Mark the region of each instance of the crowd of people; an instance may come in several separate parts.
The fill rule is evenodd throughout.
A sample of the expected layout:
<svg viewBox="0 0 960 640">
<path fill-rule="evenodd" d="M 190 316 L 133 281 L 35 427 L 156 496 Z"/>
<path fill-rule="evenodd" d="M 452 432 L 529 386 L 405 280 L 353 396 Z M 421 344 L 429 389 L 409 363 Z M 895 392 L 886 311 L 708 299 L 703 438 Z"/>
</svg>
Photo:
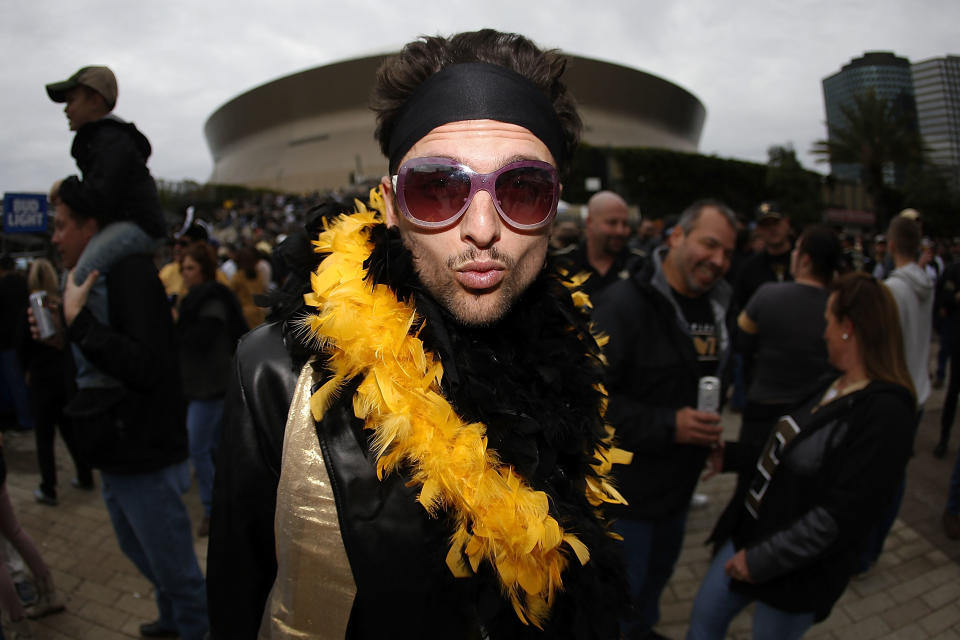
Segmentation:
<svg viewBox="0 0 960 640">
<path fill-rule="evenodd" d="M 191 485 L 190 459 L 205 509 L 196 535 L 209 534 L 215 454 L 234 350 L 241 335 L 265 319 L 255 297 L 268 291 L 271 273 L 260 274 L 258 253 L 251 253 L 231 280 L 220 271 L 216 252 L 202 226 L 196 224 L 175 236 L 176 258 L 158 275 L 153 259 L 168 231 L 152 176 L 145 165 L 152 149 L 144 134 L 113 114 L 118 94 L 116 79 L 107 67 L 83 67 L 67 80 L 45 86 L 52 101 L 63 103 L 70 129 L 76 132 L 71 150 L 80 174 L 54 181 L 48 199 L 53 210 L 51 242 L 60 260 L 61 274 L 43 257 L 31 262 L 26 280 L 7 255 L 2 257 L 4 339 L 3 387 L 14 400 L 18 428 L 35 430 L 41 483 L 34 493 L 37 502 L 55 508 L 59 503 L 53 436 L 58 428 L 77 469 L 71 485 L 80 490 L 95 490 L 94 468 L 99 471 L 100 487 L 120 548 L 153 586 L 160 618 L 139 626 L 144 637 L 179 637 L 202 640 L 208 632 L 205 580 L 194 550 L 192 528 L 181 494 Z M 18 604 L 9 575 L 0 571 L 0 607 L 6 639 L 33 638 L 28 619 L 56 613 L 64 608 L 42 559 L 9 508 L 1 510 L 2 532 L 29 565 L 36 582 L 34 602 L 26 608 Z"/>
<path fill-rule="evenodd" d="M 273 199 L 267 208 L 232 202 L 208 221 L 189 220 L 169 243 L 153 179 L 146 167 L 151 145 L 135 126 L 116 117 L 117 81 L 107 67 L 87 67 L 46 89 L 52 101 L 65 103 L 79 174 L 54 182 L 50 195 L 60 274 L 46 258 L 34 260 L 25 279 L 6 256 L 0 262 L 4 382 L 21 428 L 35 430 L 40 478 L 35 500 L 54 509 L 59 501 L 53 442 L 57 428 L 73 460 L 77 490 L 100 488 L 121 549 L 153 586 L 159 617 L 140 626 L 141 636 L 223 639 L 308 637 L 659 638 L 660 599 L 680 554 L 687 518 L 702 474 L 737 473 L 736 490 L 711 534 L 713 559 L 695 597 L 687 638 L 724 638 L 731 620 L 752 602 L 755 638 L 799 638 L 828 615 L 854 575 L 871 570 L 899 508 L 915 433 L 931 388 L 948 382 L 938 457 L 946 456 L 960 385 L 960 265 L 923 238 L 918 212 L 906 210 L 869 243 L 822 224 L 794 229 L 787 212 L 770 202 L 744 217 L 714 198 L 697 200 L 670 221 L 633 221 L 625 198 L 606 190 L 591 196 L 582 220 L 555 221 L 563 176 L 579 138 L 580 118 L 562 80 L 564 57 L 515 34 L 487 31 L 420 38 L 383 63 L 371 101 L 389 173 L 352 214 L 335 201 Z M 27 618 L 57 613 L 65 607 L 31 538 L 20 528 L 6 493 L 0 445 L 0 527 L 36 578 L 36 601 L 25 608 L 0 562 L 0 610 L 7 639 L 32 638 Z M 210 537 L 206 579 L 199 566 L 183 498 L 192 466 L 204 510 L 195 535 Z M 942 521 L 949 538 L 960 538 L 960 453 Z M 728 398 L 742 419 L 737 440 L 725 442 L 719 414 Z M 931 382 L 931 331 L 939 333 L 941 353 Z"/>
<path fill-rule="evenodd" d="M 958 302 L 954 253 L 922 237 L 917 211 L 905 210 L 868 246 L 825 224 L 793 229 L 788 216 L 771 203 L 761 204 L 750 223 L 714 200 L 695 203 L 667 228 L 659 248 L 639 250 L 640 237 L 620 232 L 629 208 L 615 194 L 599 193 L 589 201 L 581 238 L 566 232 L 565 247 L 555 241 L 554 256 L 564 269 L 592 273 L 595 323 L 608 335 L 608 419 L 617 431 L 620 445 L 634 452 L 634 464 L 613 470 L 628 505 L 613 507 L 615 530 L 623 536 L 634 606 L 624 625 L 625 637 L 657 637 L 658 602 L 680 552 L 687 512 L 699 499 L 693 492 L 706 459 L 711 472 L 737 472 L 735 494 L 710 536 L 717 554 L 695 602 L 689 638 L 722 638 L 731 619 L 750 602 L 758 601 L 754 624 L 755 637 L 800 637 L 811 624 L 825 618 L 851 576 L 868 572 L 877 559 L 903 499 L 906 464 L 930 388 L 943 385 L 944 369 L 931 365 L 932 332 L 939 332 L 941 349 L 950 355 Z M 712 376 L 730 384 L 725 395 L 741 418 L 738 442 L 722 443 L 717 411 L 701 411 L 697 382 Z M 943 516 L 947 537 L 960 540 L 960 459 L 958 455 Z M 948 388 L 940 442 L 932 454 L 944 457 L 958 393 Z"/>
<path fill-rule="evenodd" d="M 258 271 L 258 265 L 268 262 L 259 252 L 249 251 L 253 257 L 248 259 L 255 276 L 249 279 L 241 267 L 231 280 L 226 277 L 214 245 L 206 240 L 206 230 L 198 224 L 175 239 L 175 257 L 160 271 L 164 275 L 163 316 L 150 325 L 138 319 L 142 331 L 156 329 L 162 333 L 167 320 L 172 321 L 174 341 L 165 343 L 176 347 L 179 370 L 177 388 L 158 395 L 158 400 L 175 405 L 185 400 L 186 445 L 203 507 L 203 518 L 196 528 L 197 536 L 208 536 L 216 449 L 221 429 L 224 399 L 236 345 L 242 335 L 263 322 L 267 311 L 256 303 L 269 290 L 267 277 Z M 43 307 L 58 324 L 58 314 L 64 309 L 61 285 L 70 269 L 60 273 L 46 257 L 31 260 L 25 276 L 5 254 L 0 265 L 4 321 L 11 323 L 10 360 L 2 378 L 7 395 L 22 394 L 11 415 L 14 428 L 35 433 L 40 483 L 33 493 L 37 503 L 53 507 L 59 505 L 54 435 L 59 432 L 76 470 L 69 483 L 75 490 L 94 491 L 94 467 L 101 470 L 105 493 L 111 468 L 118 462 L 121 475 L 148 470 L 152 464 L 146 451 L 138 459 L 111 461 L 104 458 L 102 447 L 98 452 L 83 451 L 92 445 L 84 435 L 92 411 L 109 391 L 79 393 L 78 360 L 63 342 L 36 339 L 31 336 L 29 294 L 44 293 Z M 191 486 L 190 468 L 177 468 L 179 492 Z M 116 370 L 101 354 L 89 361 L 109 374 Z M 16 615 L 25 610 L 8 609 L 0 599 L 0 610 L 12 612 L 5 625 L 22 624 Z M 69 250 L 71 233 L 59 231 L 54 244 Z M 63 213 L 70 211 L 53 191 L 50 199 Z M 34 606 L 28 613 L 46 615 L 55 608 Z M 114 358 L 126 358 L 136 351 L 114 351 Z M 69 267 L 70 256 L 59 250 L 65 267 Z M 39 585 L 50 576 L 34 572 Z M 123 402 L 124 392 L 106 403 Z M 117 299 L 134 300 L 128 290 Z M 120 320 L 112 314 L 108 322 L 118 325 Z M 152 256 L 145 256 L 148 269 L 152 269 Z M 25 534 L 7 535 L 12 542 Z M 18 637 L 28 637 L 23 625 Z M 140 500 L 145 496 L 134 492 L 131 497 Z M 41 588 L 37 592 L 42 598 L 48 592 Z M 108 349 L 109 341 L 95 347 Z M 123 451 L 122 458 L 133 452 Z"/>
</svg>

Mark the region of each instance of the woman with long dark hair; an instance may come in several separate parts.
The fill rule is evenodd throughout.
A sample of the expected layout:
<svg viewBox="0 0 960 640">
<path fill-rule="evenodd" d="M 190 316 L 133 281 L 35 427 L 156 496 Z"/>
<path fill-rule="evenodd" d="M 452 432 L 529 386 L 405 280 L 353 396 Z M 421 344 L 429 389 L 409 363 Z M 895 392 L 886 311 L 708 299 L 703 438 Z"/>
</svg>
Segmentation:
<svg viewBox="0 0 960 640">
<path fill-rule="evenodd" d="M 825 338 L 830 363 L 839 371 L 804 401 L 777 422 L 763 447 L 730 442 L 712 458 L 725 471 L 753 471 L 752 481 L 735 494 L 711 539 L 719 548 L 695 598 L 688 639 L 723 638 L 733 617 L 753 601 L 757 603 L 753 621 L 753 637 L 783 640 L 801 637 L 814 623 L 825 619 L 856 569 L 863 539 L 889 502 L 902 477 L 911 449 L 916 402 L 911 378 L 906 367 L 896 304 L 884 284 L 863 273 L 850 273 L 834 282 L 827 302 Z"/>
<path fill-rule="evenodd" d="M 188 400 L 187 423 L 190 452 L 205 515 L 198 529 L 198 536 L 208 535 L 214 471 L 214 455 L 222 420 L 223 404 L 233 356 L 238 339 L 248 330 L 238 301 L 230 289 L 216 281 L 217 256 L 209 244 L 201 241 L 187 246 L 183 252 L 180 271 L 187 293 L 180 304 L 177 321 L 177 331 L 182 380 L 185 396 Z"/>
</svg>

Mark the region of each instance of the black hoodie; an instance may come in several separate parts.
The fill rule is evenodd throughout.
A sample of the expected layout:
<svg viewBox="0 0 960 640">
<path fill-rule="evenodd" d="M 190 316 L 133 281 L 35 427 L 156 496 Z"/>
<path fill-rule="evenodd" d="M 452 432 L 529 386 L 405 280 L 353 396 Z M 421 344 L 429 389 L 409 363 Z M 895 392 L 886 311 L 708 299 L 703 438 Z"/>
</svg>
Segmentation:
<svg viewBox="0 0 960 640">
<path fill-rule="evenodd" d="M 119 220 L 131 220 L 150 235 L 159 239 L 167 234 L 155 182 L 146 165 L 152 150 L 149 140 L 132 124 L 110 115 L 104 118 L 84 125 L 78 130 L 73 142 L 71 152 L 83 177 L 69 176 L 60 186 L 60 197 L 70 208 L 84 216 L 96 219 L 101 227 Z"/>
</svg>

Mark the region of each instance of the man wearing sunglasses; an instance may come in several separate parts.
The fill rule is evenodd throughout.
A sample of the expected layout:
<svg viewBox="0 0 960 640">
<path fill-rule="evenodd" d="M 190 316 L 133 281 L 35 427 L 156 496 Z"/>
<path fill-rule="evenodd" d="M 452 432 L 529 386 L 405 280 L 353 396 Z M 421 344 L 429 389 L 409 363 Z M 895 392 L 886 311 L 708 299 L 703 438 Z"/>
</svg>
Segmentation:
<svg viewBox="0 0 960 640">
<path fill-rule="evenodd" d="M 238 346 L 236 383 L 228 395 L 214 494 L 208 565 L 212 637 L 219 638 L 614 638 L 625 591 L 618 547 L 597 512 L 600 505 L 621 499 L 605 478 L 621 452 L 610 448 L 603 418 L 602 359 L 574 284 L 547 267 L 548 239 L 561 189 L 560 178 L 578 142 L 580 118 L 561 78 L 566 60 L 555 51 L 542 51 L 522 36 L 486 30 L 449 37 L 421 37 L 381 65 L 372 97 L 379 141 L 390 170 L 356 213 L 340 215 L 329 204 L 308 214 L 306 237 L 279 250 L 295 268 L 275 299 L 270 323 L 252 332 Z"/>
</svg>

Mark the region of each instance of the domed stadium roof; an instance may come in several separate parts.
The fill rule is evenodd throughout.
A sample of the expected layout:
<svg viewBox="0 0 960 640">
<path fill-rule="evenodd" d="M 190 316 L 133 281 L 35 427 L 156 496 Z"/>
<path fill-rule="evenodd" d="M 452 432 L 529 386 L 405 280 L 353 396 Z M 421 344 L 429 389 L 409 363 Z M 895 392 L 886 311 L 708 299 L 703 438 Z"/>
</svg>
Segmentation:
<svg viewBox="0 0 960 640">
<path fill-rule="evenodd" d="M 203 130 L 215 164 L 209 182 L 268 188 L 291 193 L 303 193 L 346 186 L 354 181 L 384 175 L 388 167 L 373 136 L 376 120 L 367 105 L 377 68 L 387 56 L 378 55 L 334 63 L 285 76 L 243 93 L 217 109 L 207 120 Z M 697 151 L 706 109 L 694 95 L 671 82 L 636 69 L 584 57 L 570 56 L 564 79 L 576 99 L 584 125 L 582 141 L 595 146 L 630 147 L 656 147 L 684 151 Z"/>
</svg>

